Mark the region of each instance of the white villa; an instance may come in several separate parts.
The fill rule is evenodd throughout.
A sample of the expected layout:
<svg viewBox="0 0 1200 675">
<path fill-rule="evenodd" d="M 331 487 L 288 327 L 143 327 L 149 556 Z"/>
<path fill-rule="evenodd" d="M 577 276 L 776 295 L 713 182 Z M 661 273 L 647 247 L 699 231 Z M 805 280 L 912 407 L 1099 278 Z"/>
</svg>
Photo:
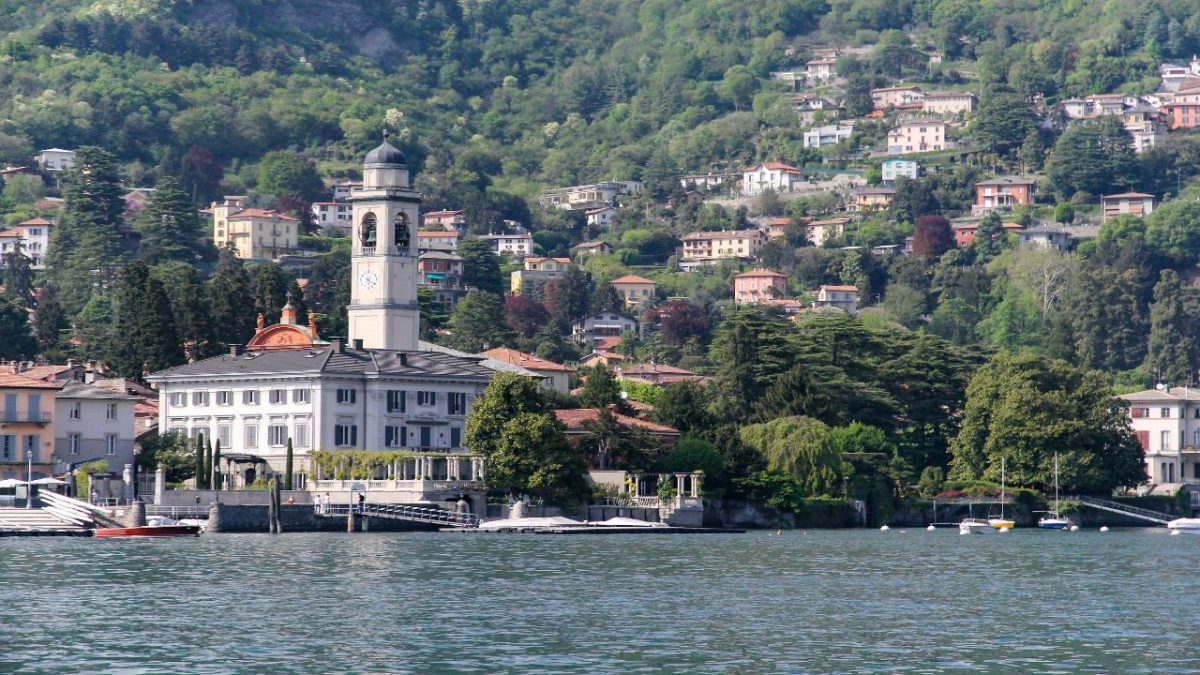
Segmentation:
<svg viewBox="0 0 1200 675">
<path fill-rule="evenodd" d="M 793 184 L 802 181 L 802 175 L 799 169 L 780 163 L 769 162 L 746 168 L 742 170 L 742 190 L 745 195 L 757 195 L 769 190 L 777 192 L 792 192 Z"/>
<path fill-rule="evenodd" d="M 1166 387 L 1162 389 L 1153 389 L 1118 396 L 1129 406 L 1130 425 L 1144 452 L 1146 472 L 1155 491 L 1171 492 L 1182 485 L 1200 485 L 1200 390 L 1180 387 Z"/>
<path fill-rule="evenodd" d="M 853 135 L 853 124 L 835 124 L 817 127 L 805 132 L 803 138 L 803 147 L 808 148 L 819 148 L 833 146 L 843 140 L 848 139 Z"/>
</svg>

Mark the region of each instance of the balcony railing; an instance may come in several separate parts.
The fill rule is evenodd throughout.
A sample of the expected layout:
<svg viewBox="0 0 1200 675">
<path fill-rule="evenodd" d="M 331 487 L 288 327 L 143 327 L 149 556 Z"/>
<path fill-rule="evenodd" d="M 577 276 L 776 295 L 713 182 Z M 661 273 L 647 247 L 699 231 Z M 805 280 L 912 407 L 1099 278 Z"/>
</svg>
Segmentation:
<svg viewBox="0 0 1200 675">
<path fill-rule="evenodd" d="M 51 414 L 48 412 L 34 413 L 24 412 L 6 411 L 0 414 L 0 424 L 47 424 L 51 422 Z"/>
</svg>

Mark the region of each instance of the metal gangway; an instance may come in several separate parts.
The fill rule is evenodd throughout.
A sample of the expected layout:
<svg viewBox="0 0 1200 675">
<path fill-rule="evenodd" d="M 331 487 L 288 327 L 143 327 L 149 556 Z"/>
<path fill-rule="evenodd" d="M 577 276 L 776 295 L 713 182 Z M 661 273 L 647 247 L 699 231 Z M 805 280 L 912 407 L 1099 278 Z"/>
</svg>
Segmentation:
<svg viewBox="0 0 1200 675">
<path fill-rule="evenodd" d="M 1161 512 L 1088 496 L 1069 496 L 1062 499 L 1077 501 L 1086 506 L 1092 508 L 1164 525 L 1172 521 L 1175 517 Z"/>
<path fill-rule="evenodd" d="M 478 515 L 424 506 L 401 504 L 364 504 L 351 506 L 345 505 L 330 505 L 326 507 L 317 506 L 317 515 L 331 517 L 345 517 L 352 513 L 373 517 L 422 523 L 457 528 L 474 528 L 479 526 Z"/>
<path fill-rule="evenodd" d="M 41 491 L 37 497 L 43 504 L 43 510 L 53 515 L 61 521 L 85 528 L 93 528 L 96 524 L 107 525 L 120 525 L 114 519 L 114 514 L 107 509 L 93 505 L 87 502 L 48 491 Z"/>
</svg>

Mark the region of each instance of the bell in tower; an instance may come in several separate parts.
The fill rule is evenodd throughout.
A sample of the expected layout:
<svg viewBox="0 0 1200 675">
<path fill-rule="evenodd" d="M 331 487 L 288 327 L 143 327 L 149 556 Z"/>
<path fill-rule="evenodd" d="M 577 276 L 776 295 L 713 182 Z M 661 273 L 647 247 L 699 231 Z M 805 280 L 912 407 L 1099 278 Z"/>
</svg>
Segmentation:
<svg viewBox="0 0 1200 675">
<path fill-rule="evenodd" d="M 352 255 L 351 302 L 348 308 L 350 340 L 361 340 L 367 349 L 416 350 L 418 346 L 419 322 L 419 305 L 417 293 L 417 262 L 413 228 L 418 221 L 420 195 L 411 188 L 405 153 L 389 144 L 386 133 L 382 144 L 368 153 L 364 161 L 363 188 L 351 195 L 354 221 Z"/>
</svg>

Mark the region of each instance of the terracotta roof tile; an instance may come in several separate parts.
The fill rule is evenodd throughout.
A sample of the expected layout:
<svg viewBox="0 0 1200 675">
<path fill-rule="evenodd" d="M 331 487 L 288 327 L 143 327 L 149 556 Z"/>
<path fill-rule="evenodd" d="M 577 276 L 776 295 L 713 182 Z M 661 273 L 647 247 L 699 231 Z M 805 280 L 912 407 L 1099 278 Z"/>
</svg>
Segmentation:
<svg viewBox="0 0 1200 675">
<path fill-rule="evenodd" d="M 657 283 L 652 280 L 636 275 L 629 274 L 615 279 L 610 283 L 615 284 L 622 283 L 651 284 Z"/>
<path fill-rule="evenodd" d="M 573 368 L 544 359 L 510 348 L 501 347 L 482 352 L 481 355 L 524 368 L 535 371 L 573 372 Z"/>
<path fill-rule="evenodd" d="M 23 374 L 16 374 L 9 372 L 0 372 L 0 389 L 8 388 L 19 389 L 49 389 L 56 390 L 60 388 L 60 385 L 39 380 L 24 376 Z"/>
<path fill-rule="evenodd" d="M 596 408 L 581 408 L 579 409 L 555 409 L 555 415 L 562 424 L 566 427 L 569 432 L 578 432 L 583 431 L 585 422 L 600 420 L 600 410 Z M 682 433 L 677 429 L 664 425 L 614 412 L 614 417 L 617 422 L 625 426 L 635 426 L 655 434 L 676 436 Z"/>
</svg>

